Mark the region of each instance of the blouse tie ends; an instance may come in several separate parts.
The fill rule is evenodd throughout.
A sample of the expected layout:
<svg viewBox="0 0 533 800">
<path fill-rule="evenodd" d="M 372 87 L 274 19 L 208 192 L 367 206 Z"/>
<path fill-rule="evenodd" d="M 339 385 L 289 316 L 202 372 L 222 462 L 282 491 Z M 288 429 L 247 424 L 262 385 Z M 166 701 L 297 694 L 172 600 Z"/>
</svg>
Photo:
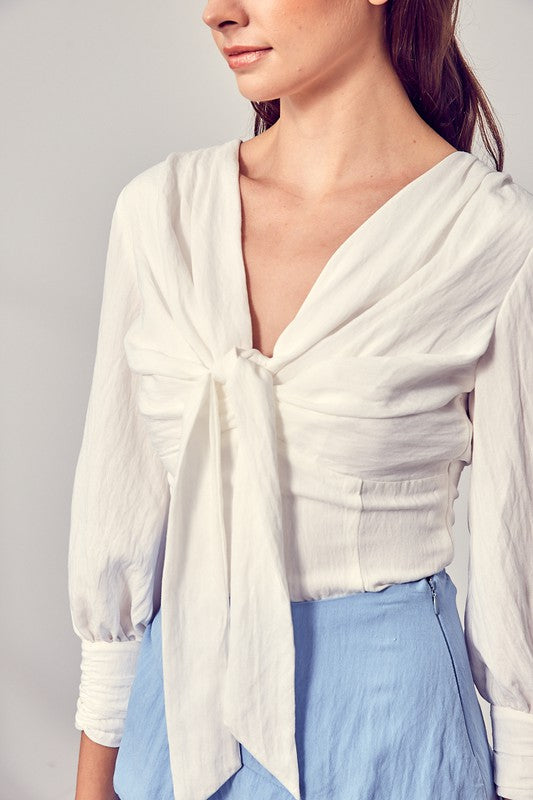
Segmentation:
<svg viewBox="0 0 533 800">
<path fill-rule="evenodd" d="M 185 407 L 177 465 L 172 481 L 162 592 L 163 640 L 172 643 L 168 657 L 170 683 L 179 688 L 179 703 L 166 698 L 167 727 L 175 733 L 170 753 L 176 800 L 190 800 L 191 796 L 206 798 L 242 766 L 239 741 L 299 800 L 299 776 L 295 738 L 294 645 L 289 589 L 284 568 L 281 495 L 277 465 L 273 372 L 266 365 L 266 358 L 258 350 L 233 346 L 206 369 L 195 362 L 192 375 L 187 373 L 192 362 L 172 360 L 178 368 L 172 377 L 185 380 L 190 394 Z M 238 437 L 231 511 L 231 539 L 226 540 L 221 465 L 221 421 L 217 383 L 223 383 Z"/>
</svg>

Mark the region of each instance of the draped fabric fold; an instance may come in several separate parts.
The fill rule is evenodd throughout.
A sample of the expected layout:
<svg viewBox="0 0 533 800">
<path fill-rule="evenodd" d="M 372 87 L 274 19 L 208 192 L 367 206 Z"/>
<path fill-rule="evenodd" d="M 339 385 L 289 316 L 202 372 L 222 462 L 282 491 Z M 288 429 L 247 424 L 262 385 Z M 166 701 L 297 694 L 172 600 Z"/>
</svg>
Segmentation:
<svg viewBox="0 0 533 800">
<path fill-rule="evenodd" d="M 234 348 L 228 352 L 233 362 L 227 374 L 227 389 L 234 406 L 236 425 L 239 437 L 235 479 L 239 490 L 235 492 L 232 519 L 231 578 L 231 622 L 229 632 L 228 665 L 224 696 L 224 719 L 236 737 L 295 797 L 299 798 L 299 780 L 295 738 L 294 645 L 289 593 L 284 563 L 280 489 L 277 465 L 276 438 L 272 372 L 254 359 L 254 351 L 239 352 Z M 244 707 L 241 698 L 248 698 Z"/>
<path fill-rule="evenodd" d="M 190 400 L 185 407 L 180 448 L 176 471 L 172 479 L 166 553 L 162 581 L 162 623 L 164 640 L 175 643 L 166 654 L 171 681 L 179 687 L 179 704 L 168 696 L 166 704 L 167 725 L 175 734 L 181 748 L 169 750 L 173 772 L 178 778 L 175 793 L 176 800 L 190 800 L 191 796 L 207 798 L 240 767 L 239 741 L 299 800 L 300 794 L 295 735 L 294 669 L 295 658 L 289 593 L 284 565 L 280 490 L 276 460 L 276 437 L 272 373 L 254 350 L 232 347 L 208 369 L 198 372 L 192 392 L 190 375 L 186 382 Z M 233 407 L 238 437 L 234 503 L 232 510 L 231 562 L 228 566 L 224 523 L 217 382 L 222 382 Z M 175 388 L 178 393 L 180 377 L 190 365 L 175 360 Z M 192 606 L 197 610 L 193 617 L 186 613 Z"/>
</svg>

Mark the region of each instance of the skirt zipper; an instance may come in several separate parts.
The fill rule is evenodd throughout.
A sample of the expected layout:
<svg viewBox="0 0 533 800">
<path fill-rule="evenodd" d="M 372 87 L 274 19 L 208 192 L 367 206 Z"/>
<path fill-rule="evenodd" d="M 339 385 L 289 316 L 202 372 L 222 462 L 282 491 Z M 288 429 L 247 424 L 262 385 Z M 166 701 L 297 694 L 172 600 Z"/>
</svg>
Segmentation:
<svg viewBox="0 0 533 800">
<path fill-rule="evenodd" d="M 428 582 L 431 589 L 433 604 L 434 611 L 437 616 L 439 615 L 438 601 L 437 596 L 436 588 L 432 576 L 425 578 Z"/>
<path fill-rule="evenodd" d="M 426 578 L 431 590 L 434 611 L 449 654 L 450 659 L 455 679 L 459 699 L 464 719 L 464 709 L 462 696 L 454 658 L 450 646 L 442 621 L 439 615 L 439 607 L 435 582 L 432 575 Z M 468 741 L 476 764 L 479 771 L 479 766 L 476 755 L 465 720 L 465 728 Z"/>
</svg>

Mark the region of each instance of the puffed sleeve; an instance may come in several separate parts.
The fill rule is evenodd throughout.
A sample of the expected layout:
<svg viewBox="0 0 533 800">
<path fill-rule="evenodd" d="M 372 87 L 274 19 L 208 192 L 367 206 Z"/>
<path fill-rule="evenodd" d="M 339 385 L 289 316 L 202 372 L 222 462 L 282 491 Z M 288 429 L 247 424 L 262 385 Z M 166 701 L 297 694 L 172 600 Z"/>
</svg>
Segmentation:
<svg viewBox="0 0 533 800">
<path fill-rule="evenodd" d="M 498 311 L 489 347 L 478 361 L 474 387 L 469 396 L 469 415 L 472 422 L 472 455 L 469 497 L 468 524 L 470 535 L 470 557 L 465 614 L 465 637 L 475 684 L 482 697 L 489 702 L 494 754 L 494 781 L 499 795 L 510 800 L 533 800 L 533 249 L 515 276 Z"/>
<path fill-rule="evenodd" d="M 130 186 L 125 186 L 120 193 L 113 212 L 107 250 L 95 359 L 82 439 L 73 481 L 68 559 L 68 586 L 71 616 L 75 633 L 81 640 L 81 677 L 74 724 L 95 742 L 112 747 L 119 746 L 139 649 L 145 628 L 156 612 L 155 606 L 159 599 L 162 553 L 168 517 L 169 487 L 164 467 L 149 441 L 145 424 L 137 408 L 136 393 L 139 376 L 129 370 L 123 344 L 125 333 L 141 311 L 141 299 L 138 291 L 137 268 L 143 256 L 134 234 L 137 226 L 133 220 L 135 204 L 129 199 Z"/>
</svg>

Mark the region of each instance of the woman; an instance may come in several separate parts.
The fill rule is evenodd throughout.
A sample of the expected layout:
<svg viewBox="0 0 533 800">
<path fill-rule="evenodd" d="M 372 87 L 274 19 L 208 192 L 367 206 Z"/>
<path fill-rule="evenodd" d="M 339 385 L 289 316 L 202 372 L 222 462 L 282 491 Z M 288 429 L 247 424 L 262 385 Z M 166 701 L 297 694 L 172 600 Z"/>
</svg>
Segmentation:
<svg viewBox="0 0 533 800">
<path fill-rule="evenodd" d="M 533 197 L 502 170 L 503 148 L 489 105 L 456 46 L 452 0 L 267 0 L 209 0 L 202 16 L 256 114 L 255 138 L 170 155 L 131 180 L 120 193 L 112 220 L 94 374 L 73 495 L 68 579 L 74 628 L 82 641 L 82 676 L 75 725 L 82 733 L 76 799 L 165 800 L 354 800 L 533 798 L 531 497 L 533 402 L 525 387 L 531 378 Z M 461 471 L 471 461 L 470 564 L 464 636 L 447 567 L 453 557 L 453 504 Z M 494 169 L 470 152 L 475 124 L 497 144 Z M 488 741 L 474 685 L 491 704 L 494 751 Z"/>
</svg>

